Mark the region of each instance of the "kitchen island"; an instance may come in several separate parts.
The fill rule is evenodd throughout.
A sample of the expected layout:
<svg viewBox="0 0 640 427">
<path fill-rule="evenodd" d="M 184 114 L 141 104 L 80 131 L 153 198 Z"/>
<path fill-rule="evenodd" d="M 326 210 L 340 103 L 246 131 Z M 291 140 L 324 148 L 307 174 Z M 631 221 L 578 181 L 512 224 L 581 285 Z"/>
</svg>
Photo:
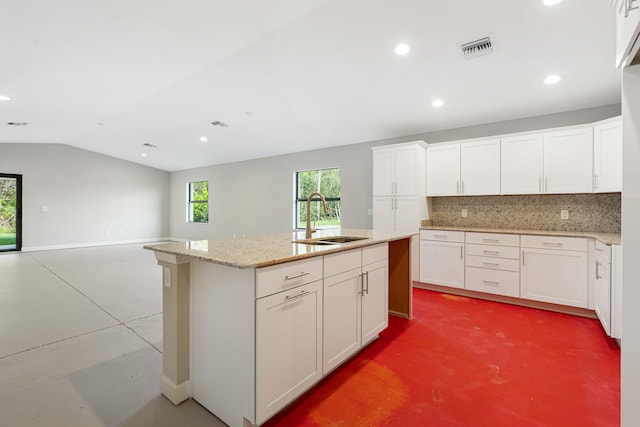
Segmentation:
<svg viewBox="0 0 640 427">
<path fill-rule="evenodd" d="M 204 240 L 144 246 L 154 252 L 163 270 L 163 373 L 161 377 L 161 392 L 176 405 L 191 396 L 230 426 L 259 426 L 375 338 L 387 325 L 388 313 L 411 317 L 410 238 L 416 234 L 365 230 L 320 230 L 311 240 L 304 239 L 304 232 L 298 232 L 224 240 Z"/>
</svg>

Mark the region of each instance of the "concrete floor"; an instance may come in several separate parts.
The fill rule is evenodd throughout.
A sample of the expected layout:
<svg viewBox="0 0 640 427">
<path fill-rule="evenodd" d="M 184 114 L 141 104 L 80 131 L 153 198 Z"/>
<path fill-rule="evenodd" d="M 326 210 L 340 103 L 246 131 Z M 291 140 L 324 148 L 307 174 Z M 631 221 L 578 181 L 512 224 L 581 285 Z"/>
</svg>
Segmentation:
<svg viewBox="0 0 640 427">
<path fill-rule="evenodd" d="M 225 426 L 222 422 L 194 401 L 189 400 L 176 407 L 159 393 L 159 381 L 162 359 L 162 306 L 161 269 L 156 263 L 153 253 L 138 244 L 24 253 L 0 253 L 0 427 L 63 426 L 67 427 L 120 426 L 128 427 Z"/>
</svg>

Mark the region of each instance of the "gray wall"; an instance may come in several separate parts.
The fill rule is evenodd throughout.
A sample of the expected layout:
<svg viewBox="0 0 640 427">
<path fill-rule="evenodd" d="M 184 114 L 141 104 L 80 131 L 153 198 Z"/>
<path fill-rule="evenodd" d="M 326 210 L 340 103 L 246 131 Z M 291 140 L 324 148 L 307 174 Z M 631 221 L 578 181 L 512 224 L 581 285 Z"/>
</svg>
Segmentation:
<svg viewBox="0 0 640 427">
<path fill-rule="evenodd" d="M 57 247 L 81 246 L 116 241 L 138 241 L 155 239 L 169 236 L 169 173 L 129 162 L 60 144 L 0 144 L 0 173 L 23 174 L 23 250 Z M 41 212 L 43 206 L 48 208 L 48 212 Z"/>
<path fill-rule="evenodd" d="M 219 238 L 290 231 L 293 227 L 294 172 L 299 170 L 338 167 L 342 168 L 342 223 L 344 228 L 372 228 L 372 217 L 367 215 L 367 210 L 372 207 L 372 153 L 369 147 L 424 139 L 427 143 L 487 136 L 588 123 L 620 115 L 622 107 L 618 104 L 582 110 L 434 132 L 319 150 L 175 172 L 171 173 L 171 237 L 188 239 Z M 186 222 L 187 182 L 208 179 L 210 186 L 210 224 L 191 224 Z"/>
</svg>

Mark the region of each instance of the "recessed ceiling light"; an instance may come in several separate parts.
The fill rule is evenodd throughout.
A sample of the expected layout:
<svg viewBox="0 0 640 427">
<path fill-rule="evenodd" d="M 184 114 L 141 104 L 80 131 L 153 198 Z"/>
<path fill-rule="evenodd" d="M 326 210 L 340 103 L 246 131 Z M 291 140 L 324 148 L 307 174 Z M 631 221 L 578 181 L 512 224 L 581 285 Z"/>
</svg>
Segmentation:
<svg viewBox="0 0 640 427">
<path fill-rule="evenodd" d="M 4 95 L 0 95 L 0 101 L 7 101 L 11 100 L 11 97 Z"/>
<path fill-rule="evenodd" d="M 558 75 L 549 75 L 544 79 L 544 83 L 548 85 L 550 85 L 558 83 L 561 79 L 562 78 Z"/>
<path fill-rule="evenodd" d="M 551 6 L 557 4 L 563 0 L 543 0 L 543 4 L 547 6 Z"/>
<path fill-rule="evenodd" d="M 410 47 L 408 44 L 404 43 L 399 43 L 401 44 L 396 45 L 395 49 L 395 53 L 399 55 L 405 55 L 410 51 Z"/>
<path fill-rule="evenodd" d="M 202 136 L 199 138 L 201 142 L 207 142 L 208 140 L 209 139 L 205 136 Z"/>
<path fill-rule="evenodd" d="M 444 105 L 444 101 L 441 99 L 436 99 L 432 102 L 432 106 L 437 108 L 442 106 Z"/>
<path fill-rule="evenodd" d="M 142 158 L 143 157 L 147 157 L 147 153 L 141 153 Z"/>
</svg>

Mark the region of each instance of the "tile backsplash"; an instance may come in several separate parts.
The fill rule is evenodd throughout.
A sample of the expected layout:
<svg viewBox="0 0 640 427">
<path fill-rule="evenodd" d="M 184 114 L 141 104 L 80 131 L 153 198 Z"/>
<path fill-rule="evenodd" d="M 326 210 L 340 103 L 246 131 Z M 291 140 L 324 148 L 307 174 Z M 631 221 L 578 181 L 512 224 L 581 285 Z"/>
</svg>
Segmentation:
<svg viewBox="0 0 640 427">
<path fill-rule="evenodd" d="M 595 194 L 532 195 L 482 196 L 436 197 L 430 198 L 431 221 L 433 225 L 528 229 L 563 231 L 586 231 L 608 233 L 621 233 L 621 193 L 599 193 Z M 561 219 L 561 210 L 569 210 L 569 218 L 565 220 Z M 467 218 L 461 216 L 462 208 L 467 210 Z"/>
</svg>

